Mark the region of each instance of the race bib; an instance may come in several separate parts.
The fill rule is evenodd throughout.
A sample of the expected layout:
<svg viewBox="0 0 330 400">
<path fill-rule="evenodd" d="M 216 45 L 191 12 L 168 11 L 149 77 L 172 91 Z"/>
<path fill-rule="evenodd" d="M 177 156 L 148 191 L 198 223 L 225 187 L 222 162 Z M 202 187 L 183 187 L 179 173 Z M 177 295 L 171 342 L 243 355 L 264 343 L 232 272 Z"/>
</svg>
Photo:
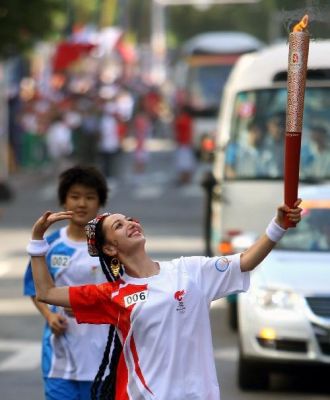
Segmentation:
<svg viewBox="0 0 330 400">
<path fill-rule="evenodd" d="M 124 297 L 124 303 L 126 308 L 132 305 L 139 303 L 144 302 L 147 300 L 148 292 L 147 290 L 143 290 L 145 291 L 138 292 Z"/>
<path fill-rule="evenodd" d="M 69 266 L 70 256 L 61 255 L 57 255 L 55 254 L 51 256 L 51 267 L 56 268 L 65 268 Z"/>
</svg>

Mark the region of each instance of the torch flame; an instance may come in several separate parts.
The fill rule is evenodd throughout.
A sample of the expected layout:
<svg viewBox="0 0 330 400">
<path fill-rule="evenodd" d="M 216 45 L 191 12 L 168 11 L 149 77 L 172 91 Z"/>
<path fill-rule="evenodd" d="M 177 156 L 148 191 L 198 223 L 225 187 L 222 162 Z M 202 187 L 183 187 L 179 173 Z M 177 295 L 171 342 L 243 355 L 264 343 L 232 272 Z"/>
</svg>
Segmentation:
<svg viewBox="0 0 330 400">
<path fill-rule="evenodd" d="M 293 32 L 300 32 L 304 31 L 307 27 L 309 18 L 308 15 L 305 15 L 300 21 L 300 22 L 296 24 L 293 28 Z"/>
</svg>

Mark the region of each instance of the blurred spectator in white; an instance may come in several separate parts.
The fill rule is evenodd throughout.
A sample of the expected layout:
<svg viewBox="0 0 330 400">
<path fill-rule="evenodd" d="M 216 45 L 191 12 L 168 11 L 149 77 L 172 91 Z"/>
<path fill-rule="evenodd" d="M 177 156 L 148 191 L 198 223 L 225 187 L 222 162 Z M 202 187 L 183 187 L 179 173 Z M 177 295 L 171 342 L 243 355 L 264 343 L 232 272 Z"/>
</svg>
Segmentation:
<svg viewBox="0 0 330 400">
<path fill-rule="evenodd" d="M 117 115 L 119 131 L 120 141 L 122 142 L 128 134 L 128 130 L 129 124 L 133 116 L 134 104 L 134 99 L 132 95 L 125 89 L 120 89 L 115 98 L 116 115 Z"/>
<path fill-rule="evenodd" d="M 132 127 L 135 140 L 134 163 L 134 169 L 137 174 L 142 174 L 145 170 L 146 165 L 149 159 L 149 154 L 147 150 L 146 143 L 151 134 L 151 130 L 152 128 L 149 116 L 146 111 L 144 102 L 140 99 L 137 103 L 136 108 L 133 119 Z"/>
<path fill-rule="evenodd" d="M 61 115 L 57 114 L 50 125 L 47 131 L 46 136 L 47 151 L 50 159 L 56 168 L 58 173 L 65 169 L 69 166 L 71 162 L 70 157 L 73 151 L 72 136 L 71 130 L 65 122 Z"/>
<path fill-rule="evenodd" d="M 134 100 L 132 95 L 126 90 L 123 89 L 119 91 L 119 92 L 116 96 L 115 100 L 116 104 L 117 113 L 121 120 L 126 121 L 130 120 L 132 117 L 134 104 Z"/>
<path fill-rule="evenodd" d="M 82 118 L 81 113 L 77 106 L 76 102 L 73 99 L 69 109 L 64 113 L 64 120 L 67 125 L 71 131 L 72 138 L 73 152 L 73 156 L 78 159 L 77 149 L 79 137 Z"/>
<path fill-rule="evenodd" d="M 116 116 L 116 106 L 111 102 L 109 102 L 104 105 L 103 113 L 100 122 L 100 135 L 98 144 L 98 148 L 100 159 L 100 167 L 104 175 L 108 178 L 114 178 L 117 176 L 118 160 L 121 150 L 120 143 L 118 122 Z"/>
</svg>

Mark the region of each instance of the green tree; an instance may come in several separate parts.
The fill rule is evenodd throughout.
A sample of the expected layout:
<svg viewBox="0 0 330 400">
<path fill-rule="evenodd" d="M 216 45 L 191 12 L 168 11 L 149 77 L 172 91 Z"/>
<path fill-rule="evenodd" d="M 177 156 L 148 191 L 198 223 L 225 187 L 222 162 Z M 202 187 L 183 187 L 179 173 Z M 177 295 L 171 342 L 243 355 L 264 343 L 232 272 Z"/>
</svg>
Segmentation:
<svg viewBox="0 0 330 400">
<path fill-rule="evenodd" d="M 64 20 L 65 4 L 56 0 L 0 0 L 0 57 L 4 58 L 21 52 L 29 48 L 36 39 L 41 39 L 57 33 L 58 26 L 57 23 Z"/>
<path fill-rule="evenodd" d="M 75 24 L 83 24 L 90 23 L 99 24 L 101 4 L 106 0 L 0 0 L 0 57 L 3 58 L 16 54 L 21 53 L 28 49 L 38 40 L 56 40 L 70 33 Z"/>
<path fill-rule="evenodd" d="M 202 10 L 193 6 L 169 6 L 165 7 L 166 19 L 166 28 L 170 37 L 175 39 L 172 41 L 178 45 L 189 38 L 199 33 L 207 31 L 220 31 L 224 30 L 245 31 L 268 43 L 274 40 L 287 37 L 291 25 L 303 16 L 304 10 L 309 11 L 313 8 L 310 28 L 312 36 L 316 38 L 330 37 L 329 17 L 329 0 L 261 0 L 254 4 L 218 5 L 214 5 Z M 152 0 L 129 0 L 130 28 L 137 33 L 137 39 L 145 41 L 150 37 L 150 12 Z"/>
</svg>

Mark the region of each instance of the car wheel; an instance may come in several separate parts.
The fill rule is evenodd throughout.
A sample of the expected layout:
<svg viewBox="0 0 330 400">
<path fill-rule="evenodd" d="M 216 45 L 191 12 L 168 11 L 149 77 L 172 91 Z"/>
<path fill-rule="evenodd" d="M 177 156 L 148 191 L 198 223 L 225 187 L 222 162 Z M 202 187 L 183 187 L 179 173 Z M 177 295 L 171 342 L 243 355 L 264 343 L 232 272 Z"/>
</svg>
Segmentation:
<svg viewBox="0 0 330 400">
<path fill-rule="evenodd" d="M 264 390 L 268 389 L 269 385 L 269 373 L 265 367 L 259 363 L 258 363 L 244 359 L 242 355 L 240 354 L 238 362 L 238 384 L 241 390 Z"/>
</svg>

